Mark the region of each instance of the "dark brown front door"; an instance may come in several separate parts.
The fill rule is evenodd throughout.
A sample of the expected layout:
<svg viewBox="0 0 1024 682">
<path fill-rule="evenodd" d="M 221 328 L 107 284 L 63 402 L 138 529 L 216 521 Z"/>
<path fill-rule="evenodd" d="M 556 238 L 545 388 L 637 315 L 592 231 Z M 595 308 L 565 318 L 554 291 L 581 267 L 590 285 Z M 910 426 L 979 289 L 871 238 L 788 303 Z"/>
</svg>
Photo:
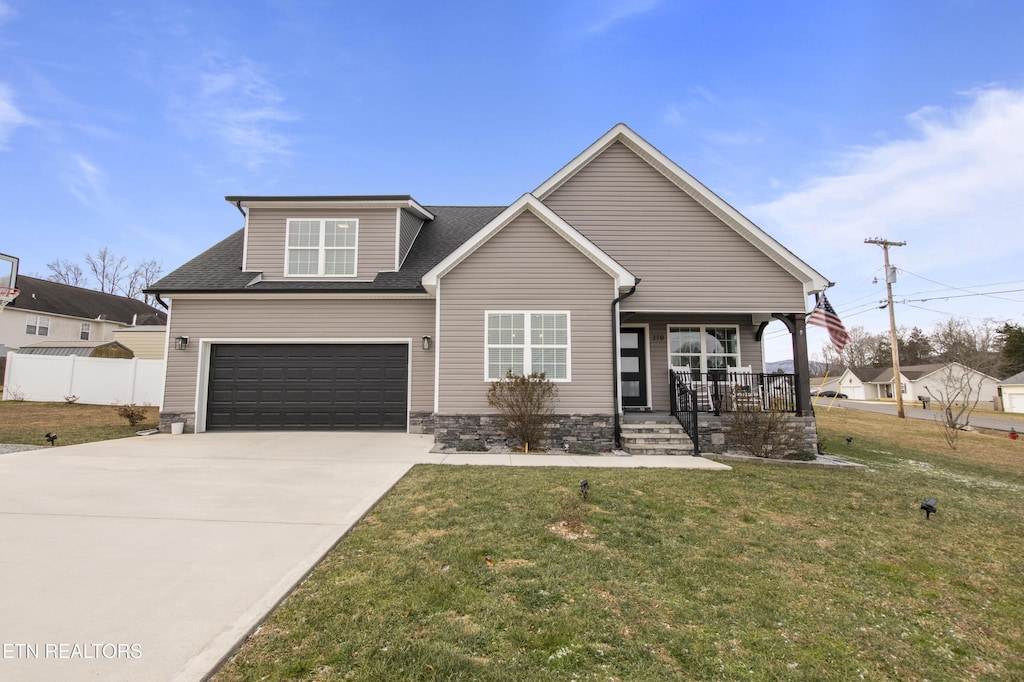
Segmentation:
<svg viewBox="0 0 1024 682">
<path fill-rule="evenodd" d="M 623 408 L 643 408 L 648 406 L 648 390 L 646 378 L 646 352 L 645 329 L 640 327 L 622 327 L 620 331 L 620 384 Z"/>
</svg>

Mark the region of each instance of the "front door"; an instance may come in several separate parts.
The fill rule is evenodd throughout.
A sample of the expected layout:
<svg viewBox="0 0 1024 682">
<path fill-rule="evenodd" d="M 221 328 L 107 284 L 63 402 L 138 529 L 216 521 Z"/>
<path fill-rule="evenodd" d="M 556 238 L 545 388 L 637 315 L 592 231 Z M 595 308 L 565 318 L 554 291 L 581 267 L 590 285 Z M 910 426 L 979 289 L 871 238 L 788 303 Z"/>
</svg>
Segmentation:
<svg viewBox="0 0 1024 682">
<path fill-rule="evenodd" d="M 645 328 L 639 327 L 622 327 L 620 331 L 620 383 L 623 408 L 644 408 L 648 406 L 648 390 L 646 376 L 646 355 Z"/>
</svg>

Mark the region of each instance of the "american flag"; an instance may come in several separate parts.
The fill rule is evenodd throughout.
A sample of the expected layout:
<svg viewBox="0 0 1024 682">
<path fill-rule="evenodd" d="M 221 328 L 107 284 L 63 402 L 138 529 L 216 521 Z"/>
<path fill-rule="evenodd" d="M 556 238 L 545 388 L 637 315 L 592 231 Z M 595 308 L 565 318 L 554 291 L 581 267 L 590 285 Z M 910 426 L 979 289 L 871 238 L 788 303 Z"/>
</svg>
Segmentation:
<svg viewBox="0 0 1024 682">
<path fill-rule="evenodd" d="M 847 343 L 852 339 L 823 292 L 818 298 L 815 308 L 806 318 L 806 323 L 826 328 L 829 333 L 832 342 L 837 352 L 841 353 Z"/>
</svg>

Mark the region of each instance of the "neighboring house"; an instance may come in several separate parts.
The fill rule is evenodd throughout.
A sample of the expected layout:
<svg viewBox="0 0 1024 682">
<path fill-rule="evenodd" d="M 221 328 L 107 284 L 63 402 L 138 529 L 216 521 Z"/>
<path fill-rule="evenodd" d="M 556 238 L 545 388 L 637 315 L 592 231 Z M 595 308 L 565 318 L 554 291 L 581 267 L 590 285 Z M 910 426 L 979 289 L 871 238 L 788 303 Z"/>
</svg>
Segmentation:
<svg viewBox="0 0 1024 682">
<path fill-rule="evenodd" d="M 161 424 L 183 420 L 188 431 L 214 429 L 360 428 L 432 433 L 443 443 L 495 431 L 487 387 L 507 373 L 544 372 L 558 387 L 555 438 L 571 435 L 607 448 L 612 443 L 622 410 L 669 410 L 669 369 L 686 367 L 697 378 L 722 369 L 762 372 L 762 334 L 769 321 L 780 318 L 791 332 L 796 367 L 794 412 L 808 419 L 811 414 L 804 321 L 809 297 L 830 282 L 625 126 L 620 123 L 541 185 L 509 206 L 424 206 L 409 196 L 226 196 L 244 216 L 244 227 L 154 284 L 150 289 L 169 309 L 169 346 Z"/>
<path fill-rule="evenodd" d="M 99 341 L 47 341 L 20 347 L 17 352 L 27 355 L 70 356 L 101 358 L 107 358 L 130 359 L 134 357 L 133 351 L 127 347 L 116 341 L 105 342 Z"/>
<path fill-rule="evenodd" d="M 1002 403 L 1002 409 L 1007 412 L 1024 413 L 1024 372 L 1020 372 L 999 382 L 998 389 L 998 393 Z"/>
<path fill-rule="evenodd" d="M 133 351 L 135 357 L 142 359 L 152 359 L 163 360 L 166 354 L 167 340 L 167 326 L 154 324 L 116 329 L 113 334 L 115 340 Z"/>
<path fill-rule="evenodd" d="M 824 391 L 833 391 L 842 392 L 841 384 L 842 374 L 835 376 L 826 376 L 812 377 L 810 380 L 810 388 L 813 395 Z"/>
<path fill-rule="evenodd" d="M 114 330 L 135 325 L 162 324 L 166 322 L 166 314 L 138 300 L 67 285 L 23 275 L 14 275 L 14 285 L 21 293 L 0 312 L 0 345 L 9 351 L 45 341 L 71 341 L 114 342 Z"/>
<path fill-rule="evenodd" d="M 998 379 L 969 368 L 959 363 L 952 362 L 921 365 L 901 366 L 901 387 L 903 401 L 915 401 L 924 398 L 935 399 L 941 394 L 947 396 L 958 394 L 969 386 L 972 398 L 978 397 L 981 402 L 991 402 L 996 395 Z M 843 374 L 841 380 L 842 390 L 850 399 L 871 400 L 895 400 L 895 387 L 892 368 L 867 367 L 863 368 L 849 368 Z"/>
<path fill-rule="evenodd" d="M 878 376 L 882 369 L 874 367 L 855 367 L 846 369 L 840 376 L 839 381 L 840 388 L 834 389 L 847 395 L 849 399 L 864 400 L 877 400 L 879 396 L 877 386 L 870 384 L 871 380 Z"/>
</svg>

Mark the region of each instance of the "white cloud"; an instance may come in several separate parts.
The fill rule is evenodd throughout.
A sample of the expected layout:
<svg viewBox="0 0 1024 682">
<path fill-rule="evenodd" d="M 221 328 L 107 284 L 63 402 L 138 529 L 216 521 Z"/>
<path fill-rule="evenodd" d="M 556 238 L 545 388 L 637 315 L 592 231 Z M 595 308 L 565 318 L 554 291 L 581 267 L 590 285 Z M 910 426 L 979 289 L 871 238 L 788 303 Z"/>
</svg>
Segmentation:
<svg viewBox="0 0 1024 682">
<path fill-rule="evenodd" d="M 106 184 L 106 174 L 99 168 L 82 155 L 73 155 L 71 167 L 64 176 L 69 191 L 84 204 L 90 206 L 94 205 L 95 201 L 103 196 Z"/>
<path fill-rule="evenodd" d="M 862 243 L 864 238 L 882 235 L 912 242 L 916 260 L 931 266 L 961 267 L 969 260 L 986 261 L 985 245 L 1002 250 L 1020 243 L 1019 211 L 1000 210 L 1024 202 L 1024 105 L 1024 92 L 1004 89 L 985 89 L 966 94 L 971 101 L 962 109 L 923 108 L 906 117 L 908 124 L 918 133 L 913 138 L 890 141 L 875 147 L 857 149 L 837 161 L 840 172 L 808 181 L 803 188 L 771 202 L 747 209 L 772 231 L 788 237 L 787 243 L 818 243 L 823 256 L 835 263 L 848 263 L 847 254 L 829 259 L 826 254 Z"/>
<path fill-rule="evenodd" d="M 10 91 L 4 84 L 0 84 L 0 151 L 7 149 L 6 142 L 15 128 L 21 125 L 25 125 L 31 122 L 15 105 L 13 96 Z M 0 5 L 0 10 L 2 10 L 2 5 Z"/>
<path fill-rule="evenodd" d="M 8 4 L 0 0 L 0 24 L 4 23 L 13 19 L 16 15 L 14 9 Z"/>
<path fill-rule="evenodd" d="M 602 34 L 619 22 L 637 15 L 645 13 L 660 5 L 661 0 L 611 0 L 594 4 L 599 7 L 601 14 L 599 18 L 587 26 L 587 32 L 594 34 Z"/>
<path fill-rule="evenodd" d="M 227 147 L 251 169 L 288 154 L 291 139 L 277 129 L 279 124 L 296 120 L 298 116 L 283 106 L 284 98 L 254 63 L 244 58 L 230 62 L 221 55 L 206 55 L 200 67 L 187 76 L 184 92 L 172 99 L 172 116 L 190 135 L 214 138 Z"/>
<path fill-rule="evenodd" d="M 912 135 L 853 150 L 834 161 L 835 173 L 809 180 L 802 188 L 767 203 L 744 208 L 746 214 L 838 285 L 828 295 L 841 314 L 843 301 L 866 300 L 868 306 L 884 294 L 884 288 L 869 284 L 873 276 L 881 277 L 882 254 L 880 248 L 862 243 L 864 239 L 879 236 L 908 245 L 890 250 L 893 263 L 902 270 L 897 295 L 911 297 L 917 289 L 937 288 L 919 276 L 954 287 L 1021 278 L 1019 264 L 1024 257 L 1021 223 L 1024 201 L 1024 91 L 1001 88 L 988 88 L 964 93 L 965 103 L 958 108 L 923 107 L 905 117 Z M 1005 318 L 1021 308 L 985 297 L 968 297 L 945 304 L 922 304 L 940 311 L 924 311 L 910 303 L 897 307 L 898 323 L 928 328 L 946 315 Z M 882 325 L 888 316 L 877 311 L 849 321 L 853 324 Z"/>
</svg>

